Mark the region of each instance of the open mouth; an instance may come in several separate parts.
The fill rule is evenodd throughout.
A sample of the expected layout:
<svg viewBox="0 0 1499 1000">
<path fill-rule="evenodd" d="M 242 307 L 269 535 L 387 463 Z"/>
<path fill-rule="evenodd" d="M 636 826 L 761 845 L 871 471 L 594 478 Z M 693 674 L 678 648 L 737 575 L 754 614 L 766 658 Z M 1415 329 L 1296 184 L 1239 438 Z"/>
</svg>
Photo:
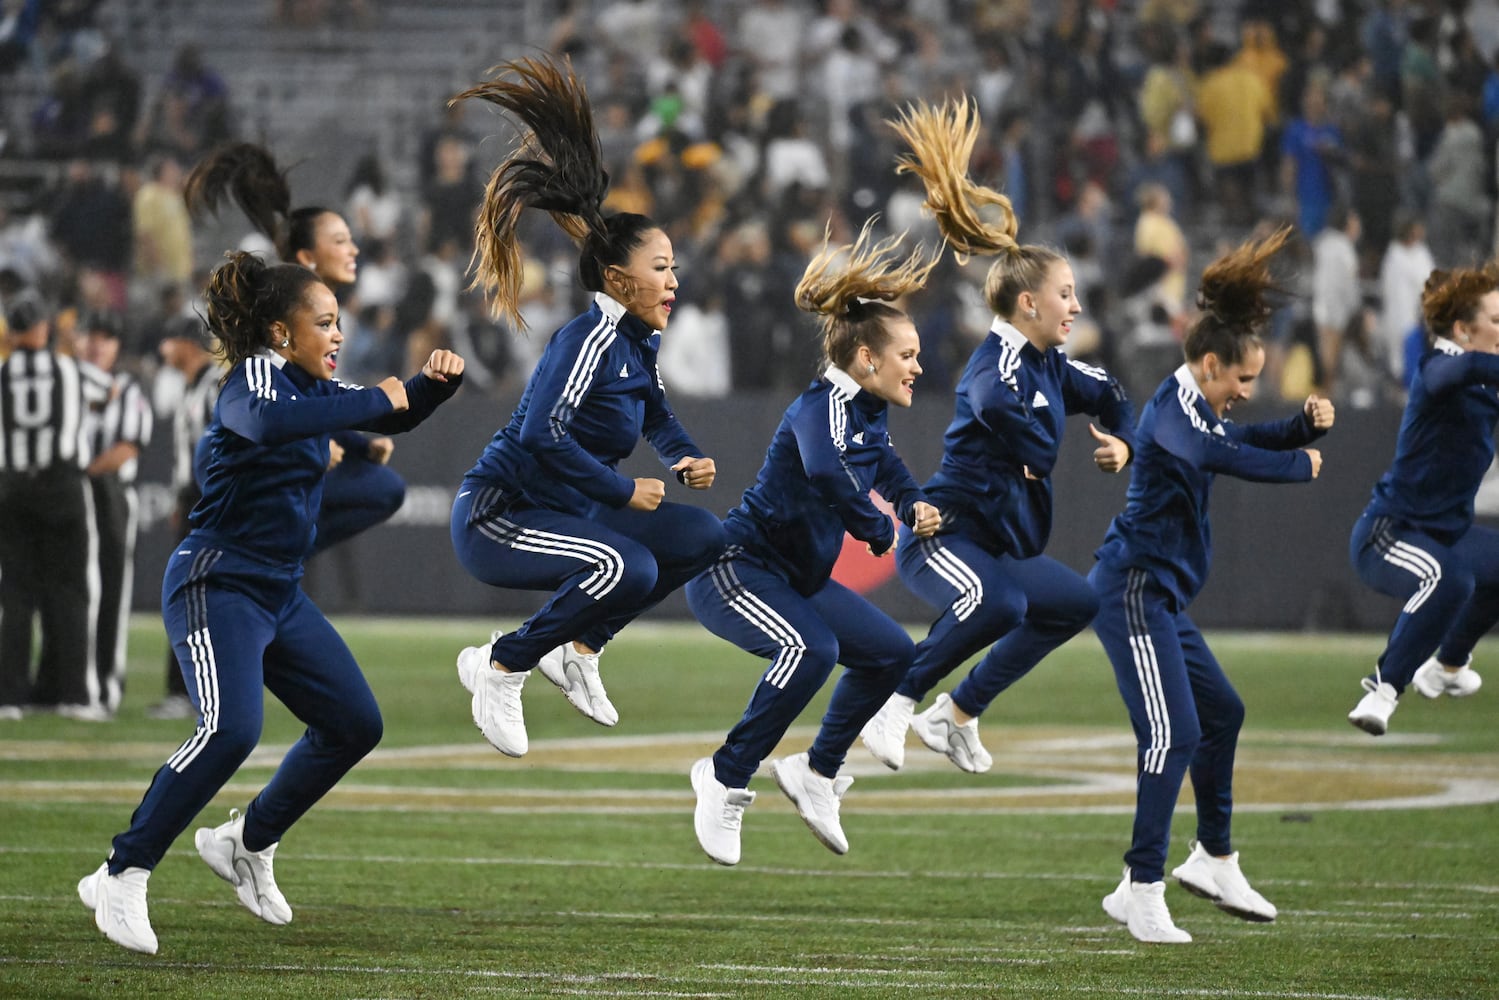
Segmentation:
<svg viewBox="0 0 1499 1000">
<path fill-rule="evenodd" d="M 335 350 L 325 355 L 324 359 L 327 366 L 330 371 L 336 371 L 339 351 Z"/>
</svg>

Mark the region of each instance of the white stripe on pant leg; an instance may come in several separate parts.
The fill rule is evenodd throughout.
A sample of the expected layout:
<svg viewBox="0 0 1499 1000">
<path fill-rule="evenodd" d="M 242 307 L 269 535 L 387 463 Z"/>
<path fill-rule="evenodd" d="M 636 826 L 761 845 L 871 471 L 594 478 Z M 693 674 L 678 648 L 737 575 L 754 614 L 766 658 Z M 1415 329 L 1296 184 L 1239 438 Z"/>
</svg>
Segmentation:
<svg viewBox="0 0 1499 1000">
<path fill-rule="evenodd" d="M 1404 613 L 1412 613 L 1420 609 L 1439 583 L 1442 575 L 1442 567 L 1436 557 L 1416 546 L 1398 539 L 1390 529 L 1388 518 L 1382 518 L 1376 524 L 1374 531 L 1374 548 L 1386 562 L 1417 577 L 1419 581 L 1417 589 L 1402 609 Z"/>
<path fill-rule="evenodd" d="M 200 754 L 217 731 L 220 710 L 216 660 L 208 630 L 204 628 L 190 634 L 187 639 L 203 717 L 196 731 L 167 762 L 168 766 L 179 773 L 185 770 Z"/>
<path fill-rule="evenodd" d="M 1150 744 L 1145 751 L 1144 770 L 1148 773 L 1162 773 L 1166 755 L 1170 747 L 1171 733 L 1170 721 L 1161 684 L 1159 665 L 1144 609 L 1142 596 L 1147 574 L 1137 570 L 1129 570 L 1127 580 L 1125 598 L 1126 619 L 1132 655 L 1139 681 L 1150 733 Z"/>
<path fill-rule="evenodd" d="M 927 556 L 927 564 L 940 576 L 959 592 L 952 606 L 957 621 L 965 621 L 983 601 L 983 588 L 981 579 L 976 572 L 952 552 L 934 539 L 922 543 L 923 550 Z"/>
<path fill-rule="evenodd" d="M 596 601 L 612 591 L 622 578 L 625 566 L 623 556 L 613 547 L 593 539 L 564 535 L 527 528 L 502 518 L 495 518 L 478 523 L 480 532 L 498 544 L 524 551 L 571 558 L 582 562 L 595 563 L 598 568 L 579 586 L 582 591 Z"/>
<path fill-rule="evenodd" d="M 1393 564 L 1411 570 L 1420 580 L 1417 590 L 1407 602 L 1402 610 L 1408 614 L 1418 611 L 1424 604 L 1440 583 L 1442 575 L 1441 565 L 1428 553 L 1407 543 L 1396 541 L 1386 559 Z"/>
<path fill-rule="evenodd" d="M 101 690 L 97 659 L 97 628 L 101 600 L 102 582 L 98 559 L 100 542 L 97 526 L 97 513 L 91 481 L 86 476 L 80 481 L 85 505 L 86 546 L 87 558 L 85 573 L 85 582 L 87 610 L 85 672 L 86 688 L 89 704 L 109 707 L 107 695 Z"/>
<path fill-rule="evenodd" d="M 729 560 L 721 560 L 712 568 L 712 578 L 717 592 L 727 607 L 764 634 L 780 647 L 780 651 L 773 660 L 764 677 L 765 681 L 782 690 L 798 668 L 806 650 L 806 643 L 794 627 L 765 602 L 748 591 L 736 577 Z"/>
</svg>

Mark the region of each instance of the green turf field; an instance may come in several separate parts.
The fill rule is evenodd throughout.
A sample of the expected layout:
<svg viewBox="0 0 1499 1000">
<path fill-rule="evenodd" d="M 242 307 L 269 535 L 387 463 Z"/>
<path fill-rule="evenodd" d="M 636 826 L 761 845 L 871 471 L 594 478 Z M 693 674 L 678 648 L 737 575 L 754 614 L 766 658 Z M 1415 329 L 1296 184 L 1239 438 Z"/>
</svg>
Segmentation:
<svg viewBox="0 0 1499 1000">
<path fill-rule="evenodd" d="M 514 761 L 489 749 L 473 726 L 452 666 L 457 648 L 480 641 L 495 622 L 339 621 L 386 712 L 384 744 L 281 842 L 275 869 L 296 918 L 283 928 L 256 921 L 197 858 L 188 832 L 152 876 L 150 902 L 161 953 L 141 957 L 105 940 L 73 886 L 100 862 L 158 766 L 192 727 L 144 718 L 161 687 L 159 623 L 141 616 L 132 634 L 132 682 L 119 720 L 99 725 L 39 716 L 0 724 L 0 997 L 902 997 L 1238 997 L 1337 1000 L 1499 997 L 1499 669 L 1477 698 L 1428 702 L 1411 692 L 1382 740 L 1360 733 L 1343 720 L 1381 643 L 1376 637 L 1208 636 L 1249 707 L 1239 755 L 1235 840 L 1247 875 L 1281 910 L 1275 924 L 1242 923 L 1168 882 L 1167 902 L 1192 945 L 1142 946 L 1104 915 L 1098 901 L 1117 884 L 1131 820 L 1134 747 L 1110 669 L 1089 632 L 999 699 L 981 724 L 996 767 L 986 776 L 965 775 L 912 739 L 904 771 L 889 773 L 857 745 L 846 772 L 858 778 L 842 807 L 851 853 L 837 858 L 814 839 L 766 775 L 745 818 L 742 864 L 721 869 L 697 848 L 687 770 L 736 720 L 759 672 L 758 662 L 694 627 L 635 625 L 610 647 L 602 670 L 622 722 L 608 731 L 581 717 L 538 674 L 526 688 L 531 753 Z M 200 821 L 215 826 L 251 797 L 300 729 L 278 705 L 269 711 L 262 747 Z M 1185 858 L 1193 824 L 1189 789 L 1175 826 L 1171 865 Z M 805 749 L 822 706 L 819 699 L 782 748 Z"/>
</svg>

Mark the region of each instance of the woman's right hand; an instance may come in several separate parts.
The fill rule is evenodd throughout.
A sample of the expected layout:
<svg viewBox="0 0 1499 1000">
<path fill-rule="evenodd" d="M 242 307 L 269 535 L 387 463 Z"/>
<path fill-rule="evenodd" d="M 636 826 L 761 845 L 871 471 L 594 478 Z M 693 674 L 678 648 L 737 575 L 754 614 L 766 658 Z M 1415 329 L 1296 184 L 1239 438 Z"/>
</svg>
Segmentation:
<svg viewBox="0 0 1499 1000">
<path fill-rule="evenodd" d="M 665 485 L 662 480 L 651 478 L 636 478 L 634 482 L 634 492 L 628 503 L 629 509 L 644 511 L 654 511 L 659 507 L 665 497 Z"/>
<path fill-rule="evenodd" d="M 1318 478 L 1322 463 L 1322 457 L 1319 449 L 1312 448 L 1307 448 L 1302 450 L 1307 454 L 1311 461 L 1312 467 L 1312 479 Z"/>
<path fill-rule="evenodd" d="M 380 382 L 377 387 L 386 394 L 391 403 L 395 412 L 402 412 L 409 409 L 409 403 L 404 382 L 396 376 L 389 376 Z"/>
</svg>

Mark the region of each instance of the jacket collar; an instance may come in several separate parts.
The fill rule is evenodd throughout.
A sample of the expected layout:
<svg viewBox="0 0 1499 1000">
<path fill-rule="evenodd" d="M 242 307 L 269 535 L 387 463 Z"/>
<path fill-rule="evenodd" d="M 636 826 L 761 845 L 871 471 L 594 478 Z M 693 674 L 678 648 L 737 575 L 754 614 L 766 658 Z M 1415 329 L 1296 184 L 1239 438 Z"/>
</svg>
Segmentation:
<svg viewBox="0 0 1499 1000">
<path fill-rule="evenodd" d="M 1450 355 L 1458 355 L 1465 353 L 1464 349 L 1455 342 L 1448 338 L 1442 337 L 1436 337 L 1433 345 L 1437 350 Z"/>
<path fill-rule="evenodd" d="M 624 304 L 602 291 L 594 292 L 594 302 L 606 318 L 610 319 L 618 330 L 635 340 L 645 340 L 658 332 L 652 329 L 641 320 L 629 313 Z"/>
<path fill-rule="evenodd" d="M 1033 344 L 1015 327 L 1000 317 L 996 317 L 990 331 L 995 335 L 1006 345 L 1017 351 L 1029 347 L 1033 350 L 1036 350 Z"/>
<path fill-rule="evenodd" d="M 1205 398 L 1200 386 L 1191 371 L 1188 365 L 1184 363 L 1175 371 L 1173 376 L 1180 386 L 1188 390 L 1200 398 Z"/>
</svg>

